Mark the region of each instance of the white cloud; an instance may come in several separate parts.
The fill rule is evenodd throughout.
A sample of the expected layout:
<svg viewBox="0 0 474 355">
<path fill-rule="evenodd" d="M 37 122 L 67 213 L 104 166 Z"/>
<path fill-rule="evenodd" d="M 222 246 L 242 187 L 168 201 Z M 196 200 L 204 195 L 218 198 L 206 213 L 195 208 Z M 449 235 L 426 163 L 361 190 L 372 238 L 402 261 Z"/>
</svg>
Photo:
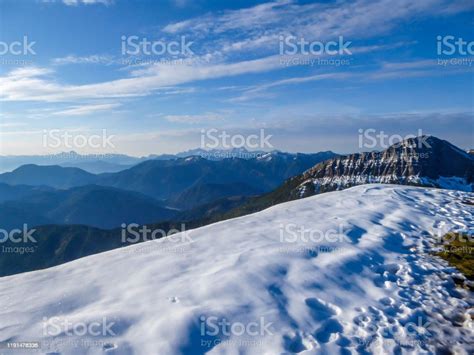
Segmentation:
<svg viewBox="0 0 474 355">
<path fill-rule="evenodd" d="M 0 127 L 4 128 L 15 127 L 26 126 L 26 123 L 22 122 L 3 122 L 5 123 L 0 123 Z"/>
<path fill-rule="evenodd" d="M 215 52 L 203 54 L 220 60 L 211 62 L 197 60 L 191 64 L 168 65 L 163 63 L 130 67 L 126 77 L 120 79 L 81 85 L 67 84 L 53 77 L 54 71 L 46 68 L 30 67 L 14 70 L 0 78 L 0 100 L 9 101 L 31 101 L 72 102 L 95 99 L 105 99 L 143 96 L 159 92 L 166 94 L 173 92 L 179 93 L 186 89 L 175 87 L 197 81 L 286 69 L 281 65 L 277 47 L 269 54 L 263 55 L 259 53 L 258 59 L 231 61 L 219 55 L 226 52 L 238 52 L 249 49 L 256 50 L 277 41 L 279 34 L 285 33 L 302 34 L 309 40 L 313 37 L 324 38 L 336 35 L 345 35 L 366 37 L 374 36 L 416 16 L 437 15 L 462 11 L 473 7 L 472 2 L 439 0 L 421 0 L 417 1 L 405 0 L 357 0 L 345 3 L 339 2 L 308 4 L 301 4 L 288 0 L 279 0 L 244 9 L 224 11 L 216 15 L 209 15 L 168 25 L 164 30 L 169 33 L 193 31 L 219 46 Z M 91 63 L 108 61 L 110 57 L 97 55 L 82 57 L 71 55 L 53 60 L 54 64 Z M 324 73 L 318 73 L 307 79 L 286 79 L 282 82 L 251 89 L 255 92 L 264 90 L 274 86 L 326 79 Z M 375 45 L 352 48 L 354 55 L 393 47 L 401 44 Z M 236 33 L 243 33 L 243 38 L 209 40 L 209 33 L 222 35 L 228 33 L 231 37 Z M 386 67 L 383 71 L 371 74 L 370 78 L 395 77 L 393 68 Z M 421 69 L 416 72 L 406 67 L 405 75 L 431 75 L 430 71 Z M 111 3 L 107 0 L 65 0 L 71 3 Z M 442 73 L 450 73 L 454 70 L 446 70 Z M 346 74 L 338 76 L 343 79 Z M 446 12 L 448 4 L 450 10 Z"/>
<path fill-rule="evenodd" d="M 197 115 L 167 115 L 163 117 L 169 122 L 184 123 L 191 124 L 211 122 L 224 120 L 227 116 L 220 113 L 208 112 L 203 114 Z"/>
<path fill-rule="evenodd" d="M 232 63 L 189 65 L 169 65 L 160 63 L 133 70 L 130 77 L 105 82 L 81 85 L 70 85 L 59 83 L 51 78 L 52 70 L 47 68 L 27 67 L 14 70 L 0 78 L 0 99 L 6 101 L 38 101 L 61 102 L 109 98 L 119 98 L 145 96 L 155 92 L 166 94 L 173 94 L 193 92 L 193 88 L 176 88 L 176 86 L 204 80 L 235 76 L 243 74 L 261 73 L 283 68 L 279 56 L 270 56 L 263 58 Z M 449 65 L 441 68 L 434 59 L 402 63 L 383 63 L 381 68 L 363 72 L 363 68 L 352 72 L 321 73 L 305 77 L 290 78 L 255 86 L 249 89 L 247 93 L 261 91 L 277 86 L 332 79 L 344 80 L 351 78 L 360 78 L 364 80 L 399 78 L 417 76 L 454 75 L 473 71 L 472 67 Z"/>
<path fill-rule="evenodd" d="M 300 4 L 290 0 L 280 0 L 257 5 L 249 8 L 225 11 L 218 14 L 209 14 L 179 22 L 169 24 L 163 28 L 164 32 L 172 34 L 183 33 L 192 33 L 194 37 L 199 36 L 206 38 L 213 34 L 222 36 L 227 33 L 233 36 L 222 46 L 226 51 L 235 48 L 239 50 L 247 48 L 264 47 L 272 43 L 277 43 L 280 35 L 293 35 L 310 40 L 317 39 L 321 40 L 336 36 L 346 36 L 362 38 L 370 38 L 384 33 L 392 29 L 402 21 L 406 21 L 413 18 L 437 15 L 450 15 L 472 9 L 474 5 L 473 1 L 459 0 L 357 0 L 349 2 L 339 2 Z M 243 38 L 239 39 L 234 38 L 236 29 Z"/>
<path fill-rule="evenodd" d="M 177 33 L 185 30 L 195 32 L 223 32 L 234 29 L 245 29 L 256 26 L 260 27 L 274 23 L 278 20 L 282 19 L 282 12 L 278 11 L 279 7 L 292 3 L 292 0 L 277 0 L 279 1 L 265 3 L 252 7 L 243 9 L 227 11 L 216 17 L 215 15 L 209 14 L 195 19 L 187 20 L 167 25 L 163 30 L 169 33 Z"/>
<path fill-rule="evenodd" d="M 346 41 L 371 40 L 391 32 L 402 23 L 432 16 L 447 16 L 474 9 L 474 2 L 463 0 L 363 0 L 308 3 L 304 4 L 289 0 L 281 0 L 266 3 L 247 8 L 206 14 L 202 16 L 168 24 L 162 30 L 167 34 L 175 36 L 179 34 L 190 36 L 198 43 L 201 56 L 210 55 L 215 60 L 223 60 L 231 58 L 242 58 L 242 55 L 272 56 L 280 51 L 281 37 L 292 36 L 309 42 L 334 40 L 342 36 Z M 367 51 L 371 50 L 396 48 L 395 44 L 390 45 L 374 45 L 365 47 Z"/>
<path fill-rule="evenodd" d="M 113 4 L 114 0 L 62 0 L 62 1 L 65 5 L 72 6 L 76 6 L 80 4 L 88 5 L 97 4 L 109 5 Z"/>
<path fill-rule="evenodd" d="M 187 6 L 191 3 L 190 2 L 189 0 L 172 0 L 173 4 L 177 7 L 182 8 Z"/>
<path fill-rule="evenodd" d="M 283 113 L 279 109 L 276 117 L 263 116 L 254 122 L 235 122 L 222 127 L 230 134 L 238 134 L 245 135 L 254 134 L 264 127 L 266 133 L 272 135 L 272 144 L 275 149 L 286 151 L 312 152 L 325 151 L 329 149 L 341 153 L 352 153 L 358 150 L 359 128 L 372 128 L 378 130 L 382 130 L 388 134 L 398 134 L 402 135 L 416 134 L 420 128 L 425 134 L 432 134 L 444 139 L 457 142 L 462 147 L 470 147 L 472 139 L 471 129 L 473 114 L 460 111 L 443 113 L 430 111 L 424 112 L 401 112 L 389 114 L 372 115 L 350 114 L 302 114 L 301 109 L 297 108 Z M 118 151 L 127 152 L 136 155 L 146 155 L 152 153 L 174 153 L 199 147 L 201 135 L 201 128 L 197 127 L 193 129 L 149 131 L 140 133 L 118 133 L 114 141 Z M 135 144 L 139 141 L 140 145 Z"/>
<path fill-rule="evenodd" d="M 379 131 L 383 130 L 386 134 L 396 134 L 401 135 L 416 134 L 420 128 L 426 134 L 431 134 L 453 142 L 462 148 L 472 148 L 472 127 L 473 113 L 457 110 L 442 112 L 432 110 L 416 112 L 400 112 L 365 115 L 353 110 L 347 113 L 317 113 L 299 105 L 286 108 L 278 107 L 254 121 L 234 121 L 220 127 L 230 134 L 255 134 L 261 128 L 265 128 L 265 133 L 272 134 L 272 144 L 276 149 L 284 151 L 315 152 L 329 149 L 341 153 L 351 153 L 358 150 L 358 141 L 359 129 L 371 128 Z M 201 136 L 201 126 L 183 129 L 128 131 L 114 131 L 116 149 L 115 153 L 125 153 L 135 155 L 144 155 L 162 153 L 174 153 L 199 147 Z M 48 153 L 42 145 L 43 128 L 36 130 L 20 130 L 12 132 L 2 131 L 2 154 L 37 154 Z M 88 128 L 80 128 L 69 127 L 67 131 L 88 132 Z M 103 152 L 93 151 L 97 154 Z"/>
<path fill-rule="evenodd" d="M 302 77 L 297 77 L 279 80 L 255 86 L 245 91 L 237 97 L 231 98 L 228 102 L 241 102 L 273 97 L 273 96 L 269 94 L 263 92 L 273 87 L 310 82 L 326 80 L 340 80 L 347 79 L 356 75 L 352 73 L 325 73 Z"/>
<path fill-rule="evenodd" d="M 238 96 L 230 99 L 229 102 L 242 102 L 246 101 L 257 100 L 274 96 L 264 92 L 269 89 L 280 86 L 292 85 L 325 80 L 355 80 L 359 81 L 392 80 L 416 77 L 427 77 L 465 74 L 474 72 L 474 68 L 468 65 L 449 65 L 441 66 L 437 59 L 430 59 L 428 60 L 423 60 L 404 62 L 383 62 L 380 67 L 374 69 L 366 70 L 362 68 L 358 71 L 352 71 L 330 72 L 300 77 L 296 77 L 278 80 L 248 87 L 242 90 L 243 92 Z"/>
<path fill-rule="evenodd" d="M 87 104 L 79 106 L 75 106 L 68 108 L 64 110 L 54 112 L 52 115 L 63 116 L 77 116 L 86 115 L 102 111 L 107 111 L 111 110 L 120 106 L 122 104 L 116 103 L 106 103 L 104 104 Z"/>
<path fill-rule="evenodd" d="M 170 87 L 195 81 L 253 73 L 264 72 L 280 67 L 278 56 L 227 64 L 203 65 L 175 65 L 157 64 L 133 71 L 131 77 L 99 83 L 82 85 L 69 85 L 61 84 L 49 78 L 50 69 L 32 67 L 13 70 L 5 76 L 0 77 L 0 98 L 9 101 L 68 101 L 103 98 L 115 98 L 147 95 L 157 90 L 166 89 Z"/>
</svg>

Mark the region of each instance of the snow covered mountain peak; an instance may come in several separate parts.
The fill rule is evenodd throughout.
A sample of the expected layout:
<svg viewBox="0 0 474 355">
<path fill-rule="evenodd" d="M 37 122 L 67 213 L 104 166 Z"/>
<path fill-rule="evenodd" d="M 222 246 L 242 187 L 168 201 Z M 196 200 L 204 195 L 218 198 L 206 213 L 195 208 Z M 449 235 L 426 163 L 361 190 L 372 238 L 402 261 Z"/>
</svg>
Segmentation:
<svg viewBox="0 0 474 355">
<path fill-rule="evenodd" d="M 318 164 L 293 180 L 299 181 L 299 185 L 291 193 L 294 197 L 305 197 L 321 192 L 331 191 L 367 183 L 382 183 L 437 187 L 470 191 L 474 191 L 474 159 L 470 155 L 446 141 L 430 136 L 423 136 L 407 139 L 380 152 L 366 152 L 337 157 Z"/>
</svg>

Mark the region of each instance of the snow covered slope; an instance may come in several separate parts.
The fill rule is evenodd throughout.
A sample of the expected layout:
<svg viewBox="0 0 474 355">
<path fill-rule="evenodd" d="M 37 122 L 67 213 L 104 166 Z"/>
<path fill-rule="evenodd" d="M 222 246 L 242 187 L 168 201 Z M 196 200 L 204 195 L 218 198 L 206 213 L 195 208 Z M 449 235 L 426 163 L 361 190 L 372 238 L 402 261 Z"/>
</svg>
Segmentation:
<svg viewBox="0 0 474 355">
<path fill-rule="evenodd" d="M 365 185 L 282 204 L 252 215 L 222 222 L 163 239 L 91 256 L 46 270 L 0 278 L 0 342 L 41 342 L 42 353 L 81 354 L 260 354 L 302 353 L 307 354 L 366 354 L 433 353 L 444 348 L 466 354 L 473 351 L 473 323 L 470 317 L 474 301 L 469 291 L 455 287 L 452 277 L 457 272 L 443 261 L 429 254 L 437 234 L 454 228 L 473 229 L 473 206 L 465 203 L 473 194 L 463 192 L 390 185 Z M 0 354 L 9 352 L 0 348 Z"/>
</svg>

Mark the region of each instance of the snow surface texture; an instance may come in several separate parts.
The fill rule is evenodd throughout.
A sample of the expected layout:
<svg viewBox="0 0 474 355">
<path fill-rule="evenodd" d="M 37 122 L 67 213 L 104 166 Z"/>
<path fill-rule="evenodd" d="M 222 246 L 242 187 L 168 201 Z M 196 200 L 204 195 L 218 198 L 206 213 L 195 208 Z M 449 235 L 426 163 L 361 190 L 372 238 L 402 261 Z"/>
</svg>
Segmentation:
<svg viewBox="0 0 474 355">
<path fill-rule="evenodd" d="M 470 291 L 456 287 L 452 277 L 458 272 L 442 260 L 431 255 L 438 233 L 453 229 L 473 228 L 473 207 L 464 202 L 473 198 L 473 193 L 391 185 L 365 185 L 282 204 L 258 213 L 193 230 L 184 239 L 182 234 L 88 257 L 46 270 L 0 278 L 0 342 L 40 341 L 43 353 L 62 354 L 273 354 L 292 353 L 315 354 L 423 354 L 448 349 L 456 353 L 472 353 L 474 340 L 471 316 L 474 302 Z M 84 327 L 97 323 L 111 327 L 111 331 L 102 331 L 101 335 L 83 334 Z M 309 233 L 297 235 L 298 242 L 292 242 L 299 227 Z M 231 326 L 217 326 L 218 322 L 229 322 Z M 242 325 L 249 329 L 242 334 Z"/>
</svg>

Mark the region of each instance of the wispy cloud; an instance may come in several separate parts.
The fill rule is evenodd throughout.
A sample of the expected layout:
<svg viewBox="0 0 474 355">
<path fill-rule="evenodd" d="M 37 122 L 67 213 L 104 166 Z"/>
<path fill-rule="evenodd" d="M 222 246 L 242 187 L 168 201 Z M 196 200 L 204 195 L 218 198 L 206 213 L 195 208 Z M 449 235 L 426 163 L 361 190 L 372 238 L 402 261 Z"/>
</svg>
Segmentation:
<svg viewBox="0 0 474 355">
<path fill-rule="evenodd" d="M 443 59 L 432 59 L 401 62 L 384 62 L 381 68 L 371 73 L 367 77 L 367 79 L 372 80 L 395 79 L 400 79 L 414 77 L 427 77 L 453 75 L 465 74 L 474 72 L 474 67 L 467 65 L 450 65 L 450 60 L 455 60 L 458 58 L 452 58 L 443 63 Z M 474 58 L 463 58 L 474 63 Z"/>
<path fill-rule="evenodd" d="M 442 76 L 453 75 L 460 75 L 474 72 L 474 68 L 467 65 L 449 65 L 443 66 L 434 58 L 429 60 L 424 60 L 401 62 L 383 62 L 379 67 L 368 69 L 363 67 L 356 71 L 336 71 L 306 76 L 300 76 L 268 82 L 244 88 L 239 96 L 230 99 L 227 101 L 236 103 L 274 97 L 275 96 L 265 92 L 270 89 L 281 86 L 295 85 L 319 81 L 334 81 L 339 80 L 348 81 L 352 80 L 368 82 L 368 81 L 389 80 L 397 80 L 406 78 Z"/>
<path fill-rule="evenodd" d="M 0 99 L 8 101 L 28 101 L 75 102 L 83 100 L 144 96 L 161 92 L 166 94 L 170 87 L 206 80 L 285 69 L 280 60 L 276 46 L 269 52 L 262 54 L 257 51 L 255 56 L 231 60 L 222 55 L 222 53 L 251 49 L 256 50 L 276 41 L 281 34 L 302 35 L 307 41 L 315 38 L 322 39 L 337 35 L 347 35 L 355 37 L 372 37 L 392 28 L 401 21 L 406 21 L 417 16 L 441 15 L 464 11 L 474 7 L 473 3 L 468 1 L 426 0 L 415 1 L 407 0 L 357 0 L 345 3 L 339 2 L 308 4 L 300 4 L 290 0 L 278 0 L 243 9 L 225 11 L 218 14 L 210 14 L 184 21 L 170 24 L 164 28 L 164 32 L 173 34 L 191 32 L 202 36 L 203 40 L 218 45 L 213 51 L 203 53 L 202 57 L 209 56 L 220 59 L 212 62 L 198 60 L 191 64 L 169 65 L 165 63 L 155 63 L 129 68 L 124 77 L 119 79 L 80 85 L 64 83 L 51 68 L 28 67 L 14 70 L 0 78 Z M 108 63 L 113 59 L 105 55 L 76 56 L 70 55 L 52 60 L 54 65 L 97 63 Z M 291 79 L 251 90 L 262 91 L 274 86 L 326 79 L 327 74 L 316 74 L 305 79 Z M 395 47 L 400 43 L 388 45 L 370 45 L 351 48 L 355 55 Z M 111 3 L 109 0 L 64 0 L 71 4 Z M 385 68 L 385 72 L 372 73 L 372 78 L 391 77 L 394 68 Z M 429 71 L 406 69 L 406 75 L 427 75 Z M 219 34 L 218 41 L 208 38 L 210 34 Z M 240 37 L 234 38 L 237 28 Z M 338 74 L 341 79 L 348 74 Z M 202 45 L 205 51 L 207 45 Z"/>
<path fill-rule="evenodd" d="M 0 77 L 0 99 L 7 101 L 41 101 L 60 102 L 96 99 L 133 97 L 149 95 L 155 92 L 166 94 L 193 92 L 195 89 L 173 88 L 176 86 L 204 80 L 235 76 L 244 74 L 261 73 L 283 68 L 279 56 L 271 56 L 258 59 L 231 63 L 190 65 L 179 65 L 155 64 L 130 71 L 130 77 L 99 83 L 80 85 L 64 85 L 51 78 L 54 71 L 48 68 L 28 67 L 13 70 L 5 76 Z M 383 63 L 382 67 L 377 69 L 347 72 L 322 73 L 304 77 L 294 77 L 251 87 L 246 93 L 248 94 L 278 86 L 333 79 L 361 78 L 367 80 L 398 78 L 418 76 L 453 75 L 468 72 L 472 72 L 473 68 L 468 66 L 455 66 L 451 65 L 441 68 L 436 59 L 401 63 Z"/>
<path fill-rule="evenodd" d="M 106 6 L 110 5 L 114 3 L 114 0 L 57 0 L 60 2 L 68 6 L 77 6 L 82 4 L 85 5 L 101 4 Z M 58 2 L 55 0 L 42 0 L 42 2 L 47 3 L 51 3 Z"/>
<path fill-rule="evenodd" d="M 310 114 L 303 115 L 298 111 L 279 112 L 277 116 L 270 120 L 266 116 L 253 123 L 247 122 L 240 124 L 236 122 L 229 122 L 225 127 L 227 134 L 254 134 L 264 127 L 266 133 L 272 135 L 272 144 L 275 149 L 298 152 L 315 152 L 329 149 L 339 153 L 353 153 L 358 145 L 359 129 L 368 129 L 383 130 L 386 134 L 415 135 L 421 130 L 425 134 L 431 134 L 455 141 L 462 147 L 471 147 L 472 135 L 470 128 L 474 117 L 472 112 L 455 111 L 451 112 L 408 112 L 386 113 L 368 115 L 352 114 Z M 141 133 L 131 133 L 117 134 L 115 142 L 118 150 L 131 151 L 138 155 L 143 155 L 158 151 L 172 153 L 194 148 L 200 144 L 201 129 L 197 127 L 191 129 L 150 131 Z M 140 146 L 136 145 L 137 140 L 141 142 Z"/>
<path fill-rule="evenodd" d="M 323 40 L 339 36 L 354 38 L 373 38 L 391 30 L 401 22 L 416 18 L 437 15 L 451 15 L 473 9 L 474 5 L 473 1 L 459 0 L 421 0 L 417 1 L 407 0 L 358 0 L 347 2 L 337 2 L 301 4 L 291 0 L 278 0 L 242 9 L 225 11 L 218 14 L 211 13 L 195 18 L 169 24 L 162 29 L 168 34 L 189 33 L 195 38 L 200 36 L 204 39 L 213 37 L 212 43 L 208 46 L 214 45 L 214 50 L 225 52 L 254 50 L 260 48 L 277 48 L 280 36 L 291 35 L 304 38 L 309 41 L 316 40 Z"/>
<path fill-rule="evenodd" d="M 202 65 L 177 65 L 155 64 L 142 69 L 138 69 L 131 72 L 131 77 L 99 83 L 83 85 L 68 85 L 62 84 L 50 78 L 51 69 L 32 67 L 17 69 L 0 78 L 0 99 L 14 101 L 68 101 L 103 98 L 115 98 L 147 95 L 157 90 L 163 89 L 167 90 L 172 86 L 208 79 L 233 76 L 243 74 L 263 72 L 280 67 L 278 56 L 259 59 L 226 64 Z"/>
<path fill-rule="evenodd" d="M 2 122 L 4 123 L 0 123 L 0 127 L 5 128 L 15 127 L 26 126 L 26 123 L 24 122 Z"/>
<path fill-rule="evenodd" d="M 122 104 L 116 103 L 107 103 L 103 104 L 86 104 L 84 105 L 71 107 L 64 110 L 54 112 L 52 115 L 61 116 L 79 116 L 86 115 L 102 111 L 107 111 L 111 110 L 120 106 Z"/>
<path fill-rule="evenodd" d="M 171 0 L 173 4 L 177 7 L 182 8 L 188 6 L 188 5 L 193 2 L 189 0 Z"/>
<path fill-rule="evenodd" d="M 252 7 L 243 9 L 227 11 L 216 17 L 212 13 L 198 18 L 183 21 L 167 25 L 163 30 L 169 33 L 176 33 L 184 31 L 203 32 L 203 33 L 216 32 L 223 32 L 234 29 L 247 29 L 250 27 L 263 27 L 283 19 L 286 10 L 280 11 L 282 6 L 291 4 L 292 0 L 277 0 L 279 1 L 265 3 Z"/>
<path fill-rule="evenodd" d="M 164 117 L 167 121 L 171 122 L 191 124 L 204 123 L 219 121 L 223 120 L 228 116 L 222 113 L 208 112 L 203 114 L 197 115 L 165 115 Z"/>
</svg>

